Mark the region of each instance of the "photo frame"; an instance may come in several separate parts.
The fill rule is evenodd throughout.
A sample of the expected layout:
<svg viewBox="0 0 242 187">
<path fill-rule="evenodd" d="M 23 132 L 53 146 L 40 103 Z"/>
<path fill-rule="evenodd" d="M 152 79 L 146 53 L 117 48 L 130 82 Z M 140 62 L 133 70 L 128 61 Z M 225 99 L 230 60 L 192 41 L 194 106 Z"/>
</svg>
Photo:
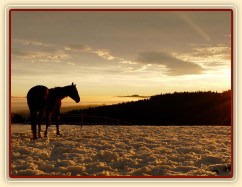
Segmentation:
<svg viewBox="0 0 242 187">
<path fill-rule="evenodd" d="M 171 176 L 166 175 L 164 176 L 160 175 L 156 176 L 118 176 L 92 176 L 81 177 L 79 176 L 63 176 L 65 175 L 57 176 L 47 176 L 49 175 L 37 176 L 36 175 L 32 176 L 30 175 L 17 177 L 17 175 L 10 175 L 11 181 L 14 177 L 14 180 L 19 178 L 30 179 L 28 178 L 41 179 L 49 179 L 64 178 L 64 180 L 75 179 L 83 179 L 87 180 L 92 179 L 112 179 L 116 178 L 121 179 L 133 180 L 140 179 L 138 180 L 149 179 L 163 179 L 167 180 L 174 179 L 193 179 L 204 180 L 202 179 L 211 180 L 230 180 L 234 178 L 234 174 L 227 176 L 218 176 L 214 177 L 210 176 L 181 176 L 177 175 Z M 234 160 L 234 149 L 233 151 L 234 143 L 234 125 L 233 110 L 234 108 L 232 105 L 231 109 L 231 136 L 230 141 L 231 139 L 231 162 L 233 166 Z M 234 42 L 233 34 L 231 45 L 231 59 L 232 63 L 231 68 L 231 73 L 232 73 L 230 82 L 231 82 L 232 97 L 231 102 L 233 104 L 234 97 L 233 90 L 234 92 L 233 86 L 234 78 L 233 74 L 234 66 L 233 60 L 234 48 L 233 40 Z M 111 9 L 113 11 L 123 12 L 124 11 L 146 11 L 148 12 L 165 11 L 168 9 L 154 9 L 150 10 L 149 8 L 142 9 L 138 8 L 139 9 Z M 212 11 L 212 10 L 217 11 L 221 10 L 233 12 L 236 11 L 232 8 L 220 9 L 182 9 L 171 9 L 168 11 L 183 11 L 181 10 L 188 11 L 194 10 L 201 11 L 207 10 Z M 11 84 L 10 82 L 9 93 L 10 102 L 9 107 L 11 112 L 12 100 Z M 109 153 L 111 158 L 113 155 L 109 152 L 102 152 L 102 154 L 99 150 L 99 159 L 106 154 L 107 158 Z M 11 71 L 12 66 L 10 62 L 9 73 L 9 79 L 11 80 L 13 74 Z M 230 19 L 232 20 L 231 33 L 233 33 L 234 25 L 234 16 Z M 11 137 L 12 128 L 10 125 L 9 134 L 9 142 L 12 142 Z M 78 11 L 93 11 L 97 10 L 97 9 L 78 9 Z M 63 9 L 48 9 L 48 11 L 63 11 Z M 115 57 L 106 52 L 106 58 L 110 58 Z M 216 160 L 216 158 L 209 157 L 209 158 L 205 157 L 203 161 L 207 161 L 206 159 Z M 110 9 L 99 9 L 98 11 L 110 11 Z M 100 166 L 104 167 L 109 165 L 104 162 Z M 10 45 L 10 52 L 13 46 Z M 11 161 L 11 155 L 13 153 L 9 153 Z M 11 162 L 9 162 L 9 169 L 11 165 Z M 17 9 L 11 9 L 13 12 Z M 69 9 L 65 9 L 64 11 L 69 11 Z M 75 10 L 72 9 L 71 11 L 77 11 L 77 9 Z M 9 55 L 9 58 L 12 59 L 11 55 Z M 11 151 L 11 143 L 9 149 Z M 187 151 L 182 149 L 179 151 Z M 74 167 L 71 169 L 79 169 Z M 52 166 L 49 166 L 51 171 Z M 38 9 L 37 11 L 43 11 L 39 9 Z M 12 30 L 12 26 L 11 28 L 8 30 Z M 13 41 L 11 38 L 9 41 Z M 10 121 L 13 120 L 9 118 Z M 111 159 L 107 161 L 112 161 Z M 233 171 L 235 169 L 230 169 Z M 16 10 L 18 11 L 22 9 Z M 95 54 L 97 55 L 97 51 Z M 130 154 L 132 154 L 132 150 L 131 152 Z M 146 169 L 148 168 L 144 168 L 144 170 Z M 182 168 L 185 169 L 187 168 Z M 23 151 L 24 154 L 24 150 Z"/>
</svg>

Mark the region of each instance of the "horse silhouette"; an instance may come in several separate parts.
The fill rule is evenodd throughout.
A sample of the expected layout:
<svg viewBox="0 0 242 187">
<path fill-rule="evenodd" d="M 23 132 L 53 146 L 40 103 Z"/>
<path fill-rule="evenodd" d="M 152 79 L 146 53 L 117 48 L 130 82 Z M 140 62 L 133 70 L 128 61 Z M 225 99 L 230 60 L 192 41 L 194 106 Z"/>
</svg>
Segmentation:
<svg viewBox="0 0 242 187">
<path fill-rule="evenodd" d="M 60 136 L 59 127 L 59 120 L 60 116 L 61 100 L 64 98 L 69 96 L 71 98 L 77 103 L 81 102 L 80 101 L 80 98 L 77 90 L 75 85 L 72 82 L 72 85 L 61 87 L 57 87 L 49 89 L 45 86 L 39 85 L 33 87 L 28 91 L 27 96 L 27 101 L 30 113 L 31 123 L 31 127 L 33 135 L 33 139 L 37 139 L 36 131 L 36 127 L 38 123 L 38 138 L 41 138 L 41 123 L 44 116 L 46 117 L 46 124 L 45 137 L 47 137 L 47 131 L 50 124 L 52 114 L 56 115 L 56 134 Z"/>
</svg>

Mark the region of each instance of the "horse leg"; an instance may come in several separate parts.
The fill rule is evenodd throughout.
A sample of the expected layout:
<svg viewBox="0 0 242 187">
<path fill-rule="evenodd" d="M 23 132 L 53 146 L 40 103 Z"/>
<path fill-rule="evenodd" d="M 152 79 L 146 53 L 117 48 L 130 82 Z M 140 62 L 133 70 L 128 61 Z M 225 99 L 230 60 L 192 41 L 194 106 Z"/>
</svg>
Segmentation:
<svg viewBox="0 0 242 187">
<path fill-rule="evenodd" d="M 60 133 L 59 129 L 59 125 L 60 113 L 57 113 L 56 118 L 56 132 L 57 136 L 61 136 Z"/>
<path fill-rule="evenodd" d="M 46 115 L 46 124 L 45 137 L 47 137 L 47 132 L 48 128 L 50 125 L 51 118 L 51 114 L 49 113 L 47 114 Z"/>
<path fill-rule="evenodd" d="M 38 137 L 41 138 L 42 138 L 41 135 L 40 131 L 41 133 L 41 125 L 44 114 L 44 109 L 40 110 L 40 111 L 38 115 Z"/>
<path fill-rule="evenodd" d="M 31 128 L 33 136 L 33 139 L 37 139 L 36 132 L 36 128 L 37 122 L 36 118 L 37 120 L 37 111 L 30 110 L 32 111 L 30 111 L 31 123 Z"/>
<path fill-rule="evenodd" d="M 61 100 L 57 100 L 56 103 L 55 113 L 56 119 L 56 132 L 57 136 L 62 136 L 60 135 L 59 126 L 60 112 L 61 104 Z"/>
</svg>

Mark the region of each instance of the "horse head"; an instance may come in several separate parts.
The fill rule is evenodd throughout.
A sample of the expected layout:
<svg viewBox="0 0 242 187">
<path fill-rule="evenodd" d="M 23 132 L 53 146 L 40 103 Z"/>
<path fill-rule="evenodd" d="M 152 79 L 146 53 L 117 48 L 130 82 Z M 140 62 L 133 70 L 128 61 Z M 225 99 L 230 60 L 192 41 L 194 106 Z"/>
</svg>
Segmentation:
<svg viewBox="0 0 242 187">
<path fill-rule="evenodd" d="M 70 88 L 69 93 L 69 97 L 73 99 L 76 103 L 79 103 L 80 102 L 80 98 L 76 87 L 76 84 L 71 83 L 73 84 L 69 86 Z"/>
</svg>

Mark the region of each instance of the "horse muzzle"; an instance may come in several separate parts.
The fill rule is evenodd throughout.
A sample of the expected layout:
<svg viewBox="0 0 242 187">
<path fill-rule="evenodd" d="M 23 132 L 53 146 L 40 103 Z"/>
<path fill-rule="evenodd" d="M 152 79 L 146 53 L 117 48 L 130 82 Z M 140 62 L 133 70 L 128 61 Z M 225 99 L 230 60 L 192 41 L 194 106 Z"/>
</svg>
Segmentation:
<svg viewBox="0 0 242 187">
<path fill-rule="evenodd" d="M 80 98 L 79 98 L 74 101 L 77 103 L 81 102 L 80 101 Z"/>
</svg>

